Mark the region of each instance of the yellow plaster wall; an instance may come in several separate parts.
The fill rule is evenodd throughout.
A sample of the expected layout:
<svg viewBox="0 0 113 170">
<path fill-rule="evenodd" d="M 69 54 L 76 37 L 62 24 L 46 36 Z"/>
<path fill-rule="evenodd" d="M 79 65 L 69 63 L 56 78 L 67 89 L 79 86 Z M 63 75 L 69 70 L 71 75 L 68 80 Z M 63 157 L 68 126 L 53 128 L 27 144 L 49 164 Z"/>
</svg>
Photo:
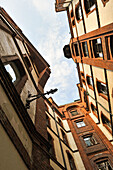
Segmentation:
<svg viewBox="0 0 113 170">
<path fill-rule="evenodd" d="M 10 139 L 6 133 L 4 129 L 0 123 L 0 153 L 1 151 L 0 158 L 0 170 L 28 170 L 28 169 L 22 159 L 15 147 Z"/>
<path fill-rule="evenodd" d="M 85 12 L 84 3 L 83 2 L 85 1 L 82 0 L 82 6 L 84 18 L 86 29 L 86 33 L 90 32 L 96 29 L 98 29 L 98 25 L 96 13 L 96 10 L 95 10 L 91 13 L 87 16 L 89 17 L 87 17 Z"/>
<path fill-rule="evenodd" d="M 62 170 L 54 161 L 50 160 L 50 164 L 54 170 Z"/>
<path fill-rule="evenodd" d="M 102 27 L 111 23 L 113 23 L 113 1 L 111 0 L 110 0 L 106 3 L 105 8 L 101 0 L 99 0 L 97 1 L 99 14 L 100 22 L 101 27 Z"/>
<path fill-rule="evenodd" d="M 55 152 L 56 157 L 58 162 L 63 166 L 64 166 L 62 155 L 60 146 L 58 137 L 48 128 L 47 130 L 54 140 L 53 140 Z"/>
<path fill-rule="evenodd" d="M 96 87 L 96 78 L 101 81 L 106 83 L 105 79 L 105 75 L 104 70 L 103 68 L 99 68 L 99 67 L 92 66 L 94 79 L 94 83 L 95 87 Z M 102 97 L 98 95 L 97 87 L 96 89 L 97 101 L 103 105 L 107 110 L 109 110 L 108 101 L 106 100 Z"/>
<path fill-rule="evenodd" d="M 28 134 L 19 118 L 13 107 L 4 91 L 1 85 L 0 86 L 0 104 L 8 119 L 15 131 L 23 144 L 29 155 L 30 157 L 32 153 L 32 142 Z"/>
</svg>

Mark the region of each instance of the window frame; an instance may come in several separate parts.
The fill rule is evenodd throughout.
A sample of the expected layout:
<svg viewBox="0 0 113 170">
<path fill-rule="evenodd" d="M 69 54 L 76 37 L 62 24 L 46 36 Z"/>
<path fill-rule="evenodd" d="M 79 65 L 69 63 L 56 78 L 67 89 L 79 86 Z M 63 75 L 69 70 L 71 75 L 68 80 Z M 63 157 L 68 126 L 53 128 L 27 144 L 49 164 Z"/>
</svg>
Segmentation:
<svg viewBox="0 0 113 170">
<path fill-rule="evenodd" d="M 77 128 L 83 128 L 87 125 L 86 124 L 83 119 L 79 119 L 81 120 L 77 120 L 75 121 Z M 80 127 L 76 124 L 79 123 L 80 123 L 80 126 Z M 83 122 L 83 126 L 81 123 L 81 122 Z"/>
<path fill-rule="evenodd" d="M 84 136 L 83 137 L 84 142 L 86 146 L 86 147 L 90 147 L 94 146 L 98 144 L 98 142 L 95 138 L 93 134 L 89 134 Z M 91 144 L 91 140 L 90 141 L 90 145 L 88 146 L 84 139 L 85 139 L 88 138 L 94 140 L 96 143 L 95 144 Z"/>
<path fill-rule="evenodd" d="M 87 74 L 86 75 L 86 81 L 89 88 L 94 91 L 93 86 L 93 81 L 92 76 L 91 76 Z M 87 77 L 88 79 L 88 77 L 92 79 L 91 82 L 92 80 L 92 85 L 88 83 Z"/>
<path fill-rule="evenodd" d="M 75 20 L 73 10 L 73 8 L 70 12 L 70 17 L 72 25 L 72 28 L 75 27 Z M 73 14 L 73 15 L 72 16 L 72 14 Z"/>
<path fill-rule="evenodd" d="M 82 50 L 82 54 L 84 58 L 89 58 L 89 53 L 88 46 L 88 42 L 87 41 L 83 41 L 82 43 L 81 41 Z M 85 46 L 82 44 L 86 43 L 87 45 L 87 47 L 88 55 L 85 55 L 85 49 L 84 51 L 85 47 L 84 49 Z"/>
<path fill-rule="evenodd" d="M 48 131 L 47 133 L 48 137 L 48 141 L 50 145 L 49 151 L 50 155 L 54 157 L 56 159 L 55 149 L 54 144 L 54 140 L 50 133 Z M 51 139 L 50 141 L 49 139 L 49 135 Z M 52 150 L 52 154 L 51 152 Z M 50 150 L 51 150 L 51 151 L 50 152 Z"/>
<path fill-rule="evenodd" d="M 111 120 L 107 118 L 108 117 L 104 115 L 102 111 L 101 112 L 101 118 L 103 126 L 111 133 L 112 133 L 112 125 L 111 127 L 107 124 L 103 122 L 102 118 L 102 114 L 111 124 Z"/>
<path fill-rule="evenodd" d="M 98 82 L 106 85 L 106 83 L 101 81 L 102 80 L 98 80 L 96 77 L 96 85 L 97 91 L 99 95 L 100 96 L 105 99 L 108 100 L 108 94 L 104 94 L 101 92 L 99 92 L 98 87 Z M 107 89 L 107 86 L 106 87 Z M 106 89 L 106 91 L 107 91 L 107 90 Z"/>
<path fill-rule="evenodd" d="M 95 7 L 91 10 L 88 12 L 86 10 L 85 1 L 87 0 L 84 0 L 83 5 L 84 3 L 84 8 L 86 15 L 87 19 L 89 17 L 87 16 L 96 10 L 96 4 L 95 2 Z M 90 6 L 90 8 L 91 8 L 91 7 Z"/>
<path fill-rule="evenodd" d="M 80 4 L 80 2 L 78 2 L 75 6 L 75 13 L 76 19 L 78 24 L 81 20 L 83 20 L 82 12 L 82 8 Z M 77 14 L 77 8 L 81 8 L 81 18 L 79 19 L 76 17 L 78 17 Z"/>
<path fill-rule="evenodd" d="M 62 139 L 64 143 L 68 146 L 69 146 L 69 145 L 66 133 L 61 129 Z"/>
<path fill-rule="evenodd" d="M 91 109 L 94 115 L 98 118 L 98 112 L 96 107 L 92 102 L 90 103 Z M 97 115 L 95 112 L 92 107 L 93 106 L 97 112 Z"/>
<path fill-rule="evenodd" d="M 68 150 L 66 150 L 67 154 L 68 160 L 70 167 L 71 170 L 77 170 L 74 160 L 74 159 Z M 72 163 L 72 168 L 71 166 Z M 71 160 L 71 161 L 70 162 L 70 160 Z"/>
<path fill-rule="evenodd" d="M 104 54 L 102 41 L 102 37 L 98 37 L 95 39 L 90 40 L 90 44 L 92 55 L 93 58 L 103 60 L 104 58 Z M 96 54 L 99 53 L 96 48 L 100 49 L 99 48 L 99 46 L 98 48 L 99 44 L 101 44 L 101 47 L 102 51 L 101 52 L 103 56 L 101 57 L 98 56 L 97 58 Z M 98 40 L 99 38 L 101 41 L 101 43 L 97 43 L 94 41 Z M 94 45 L 94 43 L 95 43 L 95 44 Z M 95 45 L 96 44 L 98 45 Z"/>
</svg>

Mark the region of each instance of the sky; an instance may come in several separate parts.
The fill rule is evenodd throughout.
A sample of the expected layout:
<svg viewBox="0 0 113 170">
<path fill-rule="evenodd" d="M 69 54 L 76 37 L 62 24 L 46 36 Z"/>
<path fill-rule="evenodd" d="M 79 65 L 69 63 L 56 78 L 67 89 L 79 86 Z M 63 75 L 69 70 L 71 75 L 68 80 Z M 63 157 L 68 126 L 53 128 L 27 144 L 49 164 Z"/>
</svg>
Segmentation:
<svg viewBox="0 0 113 170">
<path fill-rule="evenodd" d="M 63 47 L 69 43 L 71 35 L 70 34 L 69 26 L 66 11 L 57 13 L 55 11 L 55 0 L 0 0 L 0 6 L 3 7 L 23 32 L 25 35 L 36 48 L 43 57 L 49 64 L 50 65 L 51 73 L 50 77 L 45 87 L 45 92 L 50 90 L 51 89 L 57 88 L 58 90 L 55 94 L 51 95 L 51 96 L 56 103 L 57 105 L 61 105 L 73 102 L 74 100 L 79 99 L 78 88 L 77 90 L 76 84 L 79 83 L 78 78 L 78 74 L 76 69 L 76 65 L 73 61 L 72 59 L 66 59 L 64 56 L 63 51 Z M 50 96 L 45 96 L 48 97 Z"/>
</svg>

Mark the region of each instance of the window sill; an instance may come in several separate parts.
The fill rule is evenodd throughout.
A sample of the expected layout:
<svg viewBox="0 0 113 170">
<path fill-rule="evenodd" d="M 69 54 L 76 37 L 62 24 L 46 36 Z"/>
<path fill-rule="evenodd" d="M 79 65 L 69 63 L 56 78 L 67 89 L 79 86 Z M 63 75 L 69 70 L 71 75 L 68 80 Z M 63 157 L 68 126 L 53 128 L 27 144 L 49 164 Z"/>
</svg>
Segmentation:
<svg viewBox="0 0 113 170">
<path fill-rule="evenodd" d="M 88 85 L 89 89 L 93 90 L 94 92 L 93 86 L 92 85 Z"/>
<path fill-rule="evenodd" d="M 96 7 L 88 13 L 86 13 L 86 17 L 88 18 L 88 17 L 92 12 L 96 10 Z"/>
<path fill-rule="evenodd" d="M 111 133 L 112 133 L 112 131 L 110 127 L 109 127 L 105 124 L 102 125 Z"/>
<path fill-rule="evenodd" d="M 100 96 L 106 100 L 108 101 L 108 96 L 101 93 L 98 93 L 99 95 Z"/>
</svg>

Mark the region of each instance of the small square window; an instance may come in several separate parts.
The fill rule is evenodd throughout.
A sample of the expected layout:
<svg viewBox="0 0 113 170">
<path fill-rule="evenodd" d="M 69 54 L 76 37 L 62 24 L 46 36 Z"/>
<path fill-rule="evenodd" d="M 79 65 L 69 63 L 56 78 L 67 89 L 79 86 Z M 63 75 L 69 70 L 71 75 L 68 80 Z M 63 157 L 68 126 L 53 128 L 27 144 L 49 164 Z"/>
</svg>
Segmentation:
<svg viewBox="0 0 113 170">
<path fill-rule="evenodd" d="M 72 111 L 70 112 L 72 116 L 74 116 L 78 115 L 78 114 L 77 110 Z"/>
<path fill-rule="evenodd" d="M 85 127 L 86 125 L 83 120 L 82 121 L 76 122 L 76 124 L 78 128 Z"/>
<path fill-rule="evenodd" d="M 97 142 L 93 136 L 93 135 L 85 137 L 84 136 L 84 140 L 87 147 L 89 147 L 97 144 Z"/>
<path fill-rule="evenodd" d="M 106 84 L 105 84 L 101 82 L 97 81 L 97 86 L 98 92 L 103 94 L 106 95 L 107 95 L 107 88 Z"/>
</svg>

